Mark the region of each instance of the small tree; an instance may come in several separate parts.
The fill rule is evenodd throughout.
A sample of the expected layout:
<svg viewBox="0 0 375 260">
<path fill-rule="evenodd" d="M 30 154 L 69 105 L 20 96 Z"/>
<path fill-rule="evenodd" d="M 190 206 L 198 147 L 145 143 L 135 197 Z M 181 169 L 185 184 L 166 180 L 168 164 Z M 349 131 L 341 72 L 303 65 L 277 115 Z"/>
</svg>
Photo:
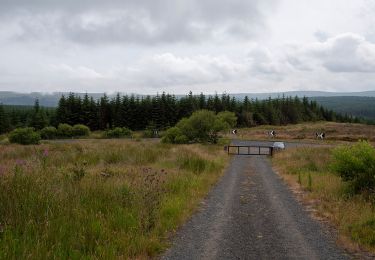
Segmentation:
<svg viewBox="0 0 375 260">
<path fill-rule="evenodd" d="M 234 126 L 237 119 L 233 113 L 229 112 L 222 112 L 217 115 L 212 111 L 204 110 L 200 110 L 195 112 L 188 118 L 184 118 L 177 123 L 176 127 L 171 128 L 167 131 L 163 140 L 165 142 L 177 143 L 196 142 L 206 142 L 217 143 L 220 131 L 226 130 L 231 127 Z"/>
<path fill-rule="evenodd" d="M 212 139 L 212 135 L 215 134 L 214 126 L 216 117 L 215 113 L 212 111 L 204 110 L 200 110 L 193 113 L 190 117 L 186 119 L 182 119 L 176 126 L 181 129 L 182 133 L 188 137 L 191 141 L 196 142 L 208 142 Z"/>
</svg>

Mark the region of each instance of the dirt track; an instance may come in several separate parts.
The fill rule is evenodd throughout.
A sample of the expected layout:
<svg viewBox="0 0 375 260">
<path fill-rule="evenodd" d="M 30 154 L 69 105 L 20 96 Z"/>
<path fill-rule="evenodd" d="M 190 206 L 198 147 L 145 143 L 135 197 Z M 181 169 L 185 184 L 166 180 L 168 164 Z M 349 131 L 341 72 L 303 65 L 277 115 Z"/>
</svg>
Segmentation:
<svg viewBox="0 0 375 260">
<path fill-rule="evenodd" d="M 161 259 L 346 259 L 351 258 L 337 247 L 331 234 L 319 223 L 311 218 L 301 205 L 296 201 L 292 193 L 282 181 L 272 170 L 269 159 L 263 156 L 234 156 L 224 176 L 202 204 L 200 209 L 177 233 L 171 247 Z"/>
</svg>

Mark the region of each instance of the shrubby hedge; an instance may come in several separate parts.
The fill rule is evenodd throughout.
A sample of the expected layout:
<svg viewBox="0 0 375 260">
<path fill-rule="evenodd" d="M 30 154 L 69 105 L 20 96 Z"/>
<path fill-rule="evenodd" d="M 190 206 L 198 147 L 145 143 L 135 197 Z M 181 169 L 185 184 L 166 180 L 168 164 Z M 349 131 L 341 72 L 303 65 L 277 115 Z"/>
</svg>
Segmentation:
<svg viewBox="0 0 375 260">
<path fill-rule="evenodd" d="M 46 127 L 40 130 L 40 134 L 42 139 L 49 140 L 56 139 L 58 135 L 57 129 L 56 128 L 52 126 L 47 126 L 49 127 Z"/>
<path fill-rule="evenodd" d="M 86 126 L 81 124 L 77 124 L 73 126 L 72 131 L 72 135 L 75 137 L 89 136 L 90 134 L 90 129 Z"/>
<path fill-rule="evenodd" d="M 336 148 L 333 153 L 334 161 L 331 166 L 333 170 L 338 173 L 342 180 L 349 183 L 350 192 L 355 194 L 359 193 L 364 192 L 375 194 L 375 148 L 371 144 L 366 141 L 361 141 L 356 144 L 352 146 L 344 146 Z"/>
<path fill-rule="evenodd" d="M 18 128 L 14 130 L 11 132 L 10 133 L 8 137 L 10 142 L 12 143 L 16 143 L 26 145 L 35 144 L 39 144 L 41 137 L 39 133 L 34 130 L 36 129 L 29 127 L 25 128 Z"/>
<path fill-rule="evenodd" d="M 28 144 L 38 144 L 41 139 L 50 140 L 60 138 L 70 138 L 75 137 L 90 136 L 90 130 L 87 126 L 78 124 L 73 126 L 66 124 L 60 124 L 57 129 L 52 126 L 45 127 L 39 131 L 35 131 L 35 129 L 30 127 L 24 128 L 18 128 L 14 130 L 9 134 L 8 138 L 11 143 Z"/>
<path fill-rule="evenodd" d="M 58 137 L 63 138 L 81 137 L 90 135 L 90 129 L 86 126 L 81 124 L 77 124 L 73 126 L 72 126 L 68 124 L 59 124 L 57 129 L 57 133 Z"/>
<path fill-rule="evenodd" d="M 73 127 L 71 125 L 67 124 L 59 124 L 57 130 L 58 136 L 61 137 L 73 137 Z"/>
<path fill-rule="evenodd" d="M 116 138 L 131 137 L 132 135 L 132 131 L 129 129 L 125 127 L 116 127 L 116 128 L 108 130 L 105 133 L 105 137 L 110 138 Z"/>
</svg>

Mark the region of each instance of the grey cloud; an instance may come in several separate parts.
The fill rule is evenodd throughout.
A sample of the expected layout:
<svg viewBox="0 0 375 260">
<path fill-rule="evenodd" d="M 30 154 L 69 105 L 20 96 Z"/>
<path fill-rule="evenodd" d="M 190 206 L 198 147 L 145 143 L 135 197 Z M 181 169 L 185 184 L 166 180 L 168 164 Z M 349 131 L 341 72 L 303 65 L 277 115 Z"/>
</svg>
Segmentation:
<svg viewBox="0 0 375 260">
<path fill-rule="evenodd" d="M 289 52 L 288 61 L 296 70 L 311 70 L 314 68 L 321 66 L 331 72 L 338 73 L 371 73 L 375 72 L 375 44 L 368 41 L 363 37 L 359 35 L 351 33 L 345 33 L 327 39 L 322 42 L 317 42 L 310 44 L 297 46 L 296 50 Z"/>
<path fill-rule="evenodd" d="M 248 54 L 248 58 L 250 62 L 251 66 L 251 70 L 252 74 L 256 76 L 261 75 L 277 80 L 281 80 L 289 68 L 287 61 L 277 56 L 268 49 L 264 47 L 258 46 L 254 46 Z"/>
<path fill-rule="evenodd" d="M 209 0 L 202 1 L 196 0 L 128 0 L 122 1 L 118 0 L 104 1 L 94 0 L 90 1 L 86 0 L 77 1 L 43 0 L 36 1 L 16 0 L 12 1 L 0 0 L 3 12 L 0 12 L 0 18 L 3 22 L 16 24 L 19 29 L 14 38 L 24 40 L 46 39 L 65 40 L 86 44 L 105 43 L 135 43 L 148 44 L 182 42 L 197 42 L 218 37 L 227 38 L 251 38 L 260 29 L 264 27 L 263 18 L 263 12 L 279 0 L 223 0 L 219 1 Z"/>
<path fill-rule="evenodd" d="M 375 45 L 367 41 L 362 37 L 358 35 L 348 33 L 331 38 L 324 43 L 311 53 L 321 59 L 324 67 L 333 72 L 375 72 Z"/>
<path fill-rule="evenodd" d="M 224 82 L 228 82 L 235 79 L 246 77 L 249 69 L 248 64 L 241 62 L 236 62 L 225 56 L 217 56 L 199 55 L 191 57 L 183 57 L 177 56 L 171 53 L 165 53 L 145 58 L 133 66 L 124 70 L 121 74 L 127 75 L 126 77 L 131 80 L 133 84 L 140 84 L 144 86 L 152 86 L 158 88 L 165 86 L 189 85 Z"/>
</svg>

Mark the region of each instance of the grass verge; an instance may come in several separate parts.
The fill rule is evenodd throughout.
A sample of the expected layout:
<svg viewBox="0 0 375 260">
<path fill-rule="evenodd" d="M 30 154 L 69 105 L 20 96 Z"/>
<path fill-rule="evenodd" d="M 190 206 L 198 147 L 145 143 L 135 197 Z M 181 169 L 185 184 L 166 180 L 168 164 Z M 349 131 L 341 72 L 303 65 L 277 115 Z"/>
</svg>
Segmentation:
<svg viewBox="0 0 375 260">
<path fill-rule="evenodd" d="M 333 160 L 332 155 L 332 147 L 301 147 L 299 148 L 289 149 L 275 155 L 273 159 L 273 165 L 276 170 L 292 188 L 292 189 L 298 193 L 304 202 L 316 209 L 316 216 L 328 220 L 337 228 L 339 235 L 339 242 L 352 251 L 360 251 L 364 249 L 375 254 L 375 209 L 374 205 L 368 198 L 363 195 L 357 195 L 349 196 L 347 191 L 348 185 L 342 181 L 339 177 L 330 170 L 330 164 Z"/>
<path fill-rule="evenodd" d="M 126 140 L 87 140 L 71 143 L 51 143 L 34 146 L 0 145 L 0 259 L 9 259 L 98 258 L 102 259 L 133 258 L 141 259 L 155 256 L 164 250 L 168 244 L 168 236 L 190 216 L 202 198 L 221 175 L 228 159 L 220 146 L 188 145 L 173 146 L 152 142 L 138 142 Z"/>
</svg>

